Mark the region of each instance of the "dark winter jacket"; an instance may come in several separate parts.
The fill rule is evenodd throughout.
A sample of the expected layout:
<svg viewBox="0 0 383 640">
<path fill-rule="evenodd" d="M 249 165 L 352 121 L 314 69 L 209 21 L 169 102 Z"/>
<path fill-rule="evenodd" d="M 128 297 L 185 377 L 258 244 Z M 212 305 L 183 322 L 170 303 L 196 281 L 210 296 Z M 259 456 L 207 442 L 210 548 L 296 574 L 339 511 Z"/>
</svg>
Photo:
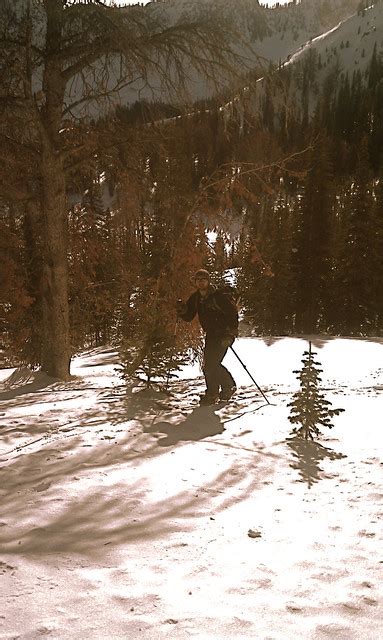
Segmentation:
<svg viewBox="0 0 383 640">
<path fill-rule="evenodd" d="M 223 291 L 210 287 L 207 296 L 202 297 L 198 290 L 193 293 L 185 303 L 185 310 L 179 311 L 179 316 L 186 321 L 191 321 L 197 315 L 203 330 L 205 331 L 207 335 L 220 337 L 227 336 L 237 336 L 238 332 L 238 313 L 236 305 L 232 298 Z"/>
</svg>

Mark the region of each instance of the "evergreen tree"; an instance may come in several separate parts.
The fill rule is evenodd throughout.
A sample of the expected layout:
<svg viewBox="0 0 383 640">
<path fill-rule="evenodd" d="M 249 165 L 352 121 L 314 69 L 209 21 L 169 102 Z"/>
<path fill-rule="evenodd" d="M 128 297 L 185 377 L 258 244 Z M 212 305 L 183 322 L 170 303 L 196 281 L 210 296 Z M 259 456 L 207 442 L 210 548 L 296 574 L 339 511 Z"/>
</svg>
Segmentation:
<svg viewBox="0 0 383 640">
<path fill-rule="evenodd" d="M 137 308 L 137 316 L 135 326 L 131 333 L 131 339 L 122 343 L 120 350 L 121 363 L 119 370 L 121 378 L 128 382 L 135 376 L 144 376 L 147 387 L 151 386 L 153 382 L 168 383 L 169 379 L 184 365 L 191 359 L 188 347 L 185 343 L 181 346 L 175 330 L 171 333 L 171 328 L 158 313 L 154 320 L 151 315 L 145 317 L 140 314 Z"/>
<path fill-rule="evenodd" d="M 85 199 L 82 206 L 74 208 L 71 212 L 69 218 L 69 243 L 70 253 L 69 262 L 70 284 L 70 310 L 72 346 L 76 349 L 93 345 L 107 344 L 111 336 L 115 317 L 115 304 L 118 298 L 118 287 L 121 269 L 119 253 L 115 245 L 115 240 L 111 231 L 111 216 L 109 211 L 103 208 L 101 198 L 92 196 Z"/>
<path fill-rule="evenodd" d="M 336 136 L 342 137 L 347 139 L 351 136 L 353 128 L 352 115 L 350 107 L 351 103 L 351 91 L 349 78 L 349 74 L 347 73 L 341 77 L 340 84 L 333 111 L 334 132 Z"/>
<path fill-rule="evenodd" d="M 144 375 L 145 380 L 148 387 L 154 382 L 168 382 L 172 375 L 191 359 L 193 349 L 196 353 L 200 345 L 200 333 L 195 324 L 183 326 L 179 324 L 176 317 L 174 301 L 174 282 L 161 282 L 162 291 L 158 290 L 159 281 L 150 281 L 146 278 L 140 278 L 136 294 L 132 297 L 128 325 L 120 346 L 120 375 L 127 382 L 137 375 Z"/>
<path fill-rule="evenodd" d="M 369 135 L 369 149 L 372 165 L 375 173 L 379 173 L 383 157 L 382 153 L 383 143 L 383 121 L 382 117 L 383 107 L 383 54 L 377 55 L 377 46 L 375 42 L 373 53 L 368 71 L 368 95 L 367 100 L 370 106 L 366 131 Z"/>
<path fill-rule="evenodd" d="M 273 230 L 270 257 L 266 254 L 265 258 L 272 266 L 274 276 L 267 281 L 270 294 L 269 305 L 272 314 L 271 327 L 271 334 L 276 335 L 292 334 L 294 325 L 294 309 L 293 305 L 294 277 L 291 258 L 292 254 L 292 212 L 293 204 L 281 193 L 274 202 L 273 221 Z"/>
<path fill-rule="evenodd" d="M 327 139 L 322 139 L 312 154 L 311 159 L 311 166 L 305 181 L 303 193 L 300 202 L 293 243 L 296 250 L 294 257 L 296 280 L 296 292 L 295 296 L 296 312 L 296 328 L 298 332 L 310 333 L 327 327 L 325 318 L 329 267 L 329 226 L 331 218 L 334 196 L 333 174 L 328 151 L 328 143 Z"/>
<path fill-rule="evenodd" d="M 371 273 L 371 279 L 373 318 L 373 333 L 378 336 L 382 335 L 383 327 L 383 288 L 382 284 L 383 280 L 383 185 L 383 177 L 380 177 L 375 186 L 374 202 L 372 214 L 372 226 L 373 230 L 372 247 L 372 253 L 370 257 L 372 266 Z"/>
<path fill-rule="evenodd" d="M 25 321 L 25 313 L 32 304 L 34 299 L 28 293 L 22 254 L 22 245 L 19 225 L 20 217 L 15 220 L 15 215 L 11 215 L 8 208 L 0 205 L 0 330 L 0 349 L 8 364 L 16 354 L 16 362 L 28 362 L 28 347 L 30 340 L 31 329 Z"/>
<path fill-rule="evenodd" d="M 319 386 L 321 381 L 319 363 L 313 357 L 317 354 L 311 350 L 311 342 L 309 342 L 309 350 L 304 352 L 302 362 L 302 370 L 293 372 L 298 374 L 297 377 L 300 382 L 300 389 L 294 394 L 293 399 L 287 406 L 291 407 L 289 419 L 291 423 L 301 425 L 292 430 L 292 434 L 301 436 L 308 440 L 321 435 L 320 425 L 331 429 L 333 426 L 331 419 L 334 415 L 338 415 L 344 409 L 329 409 L 332 403 L 325 399 L 324 393 L 321 391 Z"/>
<path fill-rule="evenodd" d="M 126 381 L 136 374 L 143 374 L 149 386 L 154 379 L 164 381 L 190 357 L 190 348 L 198 348 L 200 332 L 195 323 L 179 325 L 175 333 L 176 322 L 175 301 L 179 298 L 185 299 L 190 295 L 192 286 L 191 278 L 197 269 L 206 262 L 208 252 L 205 230 L 199 221 L 189 215 L 194 196 L 190 147 L 184 144 L 186 130 L 179 129 L 160 150 L 153 151 L 152 144 L 148 149 L 142 148 L 142 157 L 148 162 L 145 177 L 137 187 L 139 201 L 135 214 L 137 221 L 137 231 L 134 235 L 139 242 L 138 251 L 138 270 L 128 304 L 124 305 L 120 322 L 121 332 L 120 340 L 121 374 Z M 133 188 L 131 183 L 126 186 Z"/>
<path fill-rule="evenodd" d="M 247 315 L 260 333 L 275 334 L 288 334 L 292 332 L 294 311 L 292 306 L 293 276 L 291 265 L 291 209 L 285 194 L 281 191 L 274 198 L 266 197 L 262 198 L 262 215 L 261 220 L 254 219 L 255 226 L 249 231 L 244 248 L 244 258 L 239 277 L 239 293 Z M 272 275 L 264 263 L 272 265 Z M 271 275 L 271 279 L 264 276 Z"/>
<path fill-rule="evenodd" d="M 373 187 L 368 158 L 367 140 L 365 138 L 360 149 L 358 165 L 354 180 L 349 185 L 343 201 L 343 209 L 341 213 L 338 256 L 333 275 L 334 281 L 333 296 L 336 303 L 333 312 L 335 319 L 335 325 L 343 335 L 349 333 L 353 335 L 369 335 L 373 334 L 374 302 L 372 272 L 373 266 L 372 262 L 374 234 L 373 229 L 373 212 L 374 208 Z"/>
<path fill-rule="evenodd" d="M 42 335 L 41 366 L 48 375 L 65 380 L 69 380 L 71 355 L 69 294 L 67 213 L 68 176 L 79 163 L 91 163 L 97 155 L 99 136 L 89 135 L 91 114 L 98 118 L 102 112 L 113 114 L 113 104 L 119 101 L 126 86 L 160 87 L 167 94 L 171 93 L 175 102 L 184 101 L 182 94 L 192 68 L 201 77 L 222 81 L 222 69 L 240 62 L 230 43 L 235 39 L 229 24 L 219 12 L 206 11 L 198 20 L 190 21 L 184 15 L 170 24 L 145 7 L 129 6 L 122 13 L 115 6 L 96 0 L 45 0 L 41 2 L 15 2 L 2 0 L 0 15 L 2 106 L 2 125 L 0 129 L 0 143 L 3 166 L 0 184 L 13 183 L 18 193 L 13 192 L 13 202 L 38 200 L 41 208 L 43 243 L 42 281 L 40 286 Z M 113 139 L 111 126 L 105 137 L 109 147 L 119 148 L 120 139 Z M 83 123 L 84 136 L 80 140 L 76 135 L 75 119 Z"/>
</svg>

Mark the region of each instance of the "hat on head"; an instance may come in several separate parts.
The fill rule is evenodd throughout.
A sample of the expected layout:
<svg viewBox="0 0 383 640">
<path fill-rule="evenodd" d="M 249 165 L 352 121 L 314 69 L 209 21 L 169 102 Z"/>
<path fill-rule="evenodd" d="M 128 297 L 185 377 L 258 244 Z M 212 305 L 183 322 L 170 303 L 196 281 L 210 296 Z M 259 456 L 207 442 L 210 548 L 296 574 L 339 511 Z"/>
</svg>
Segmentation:
<svg viewBox="0 0 383 640">
<path fill-rule="evenodd" d="M 210 280 L 210 275 L 208 271 L 204 269 L 198 269 L 194 276 L 194 279 L 201 278 L 205 279 Z"/>
</svg>

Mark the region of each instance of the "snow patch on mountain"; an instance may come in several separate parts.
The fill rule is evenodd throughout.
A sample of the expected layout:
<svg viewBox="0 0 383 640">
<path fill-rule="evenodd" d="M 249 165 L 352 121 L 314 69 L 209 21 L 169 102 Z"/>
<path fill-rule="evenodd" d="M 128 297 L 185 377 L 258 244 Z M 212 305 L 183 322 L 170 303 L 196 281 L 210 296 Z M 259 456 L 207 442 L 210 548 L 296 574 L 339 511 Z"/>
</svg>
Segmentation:
<svg viewBox="0 0 383 640">
<path fill-rule="evenodd" d="M 289 63 L 297 61 L 310 50 L 315 50 L 320 57 L 323 65 L 322 75 L 326 74 L 326 69 L 337 67 L 344 73 L 352 74 L 356 67 L 364 71 L 369 64 L 375 45 L 377 45 L 378 53 L 383 50 L 383 4 L 379 2 L 369 8 L 342 21 L 334 28 L 312 40 L 303 50 L 299 51 L 290 59 Z"/>
<path fill-rule="evenodd" d="M 331 75 L 335 87 L 338 78 L 347 74 L 352 78 L 353 72 L 360 71 L 362 79 L 366 79 L 366 75 L 375 47 L 378 55 L 383 55 L 383 3 L 379 0 L 375 4 L 344 19 L 327 31 L 309 39 L 306 43 L 298 48 L 293 55 L 288 54 L 286 59 L 279 58 L 278 71 L 284 71 L 279 81 L 275 83 L 271 75 L 266 82 L 264 78 L 259 79 L 256 84 L 256 91 L 252 99 L 252 109 L 259 113 L 264 107 L 267 92 L 271 92 L 274 111 L 282 107 L 299 111 L 302 98 L 302 80 L 309 67 L 311 77 L 309 89 L 309 115 L 313 114 L 321 89 Z M 290 71 L 290 75 L 286 76 L 286 71 Z M 280 55 L 283 49 L 278 49 Z"/>
</svg>

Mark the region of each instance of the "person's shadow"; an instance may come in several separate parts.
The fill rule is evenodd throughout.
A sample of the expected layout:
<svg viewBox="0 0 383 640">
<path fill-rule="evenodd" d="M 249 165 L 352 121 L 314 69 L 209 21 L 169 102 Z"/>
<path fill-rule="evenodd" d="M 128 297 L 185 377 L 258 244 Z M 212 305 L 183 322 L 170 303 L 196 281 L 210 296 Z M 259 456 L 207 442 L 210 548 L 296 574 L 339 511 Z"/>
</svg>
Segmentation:
<svg viewBox="0 0 383 640">
<path fill-rule="evenodd" d="M 158 439 L 158 445 L 162 447 L 168 447 L 173 446 L 182 441 L 195 441 L 221 434 L 226 430 L 220 419 L 214 411 L 217 407 L 209 406 L 206 407 L 197 407 L 183 420 L 177 423 L 164 422 L 158 422 L 144 429 L 144 433 L 154 433 Z"/>
</svg>

